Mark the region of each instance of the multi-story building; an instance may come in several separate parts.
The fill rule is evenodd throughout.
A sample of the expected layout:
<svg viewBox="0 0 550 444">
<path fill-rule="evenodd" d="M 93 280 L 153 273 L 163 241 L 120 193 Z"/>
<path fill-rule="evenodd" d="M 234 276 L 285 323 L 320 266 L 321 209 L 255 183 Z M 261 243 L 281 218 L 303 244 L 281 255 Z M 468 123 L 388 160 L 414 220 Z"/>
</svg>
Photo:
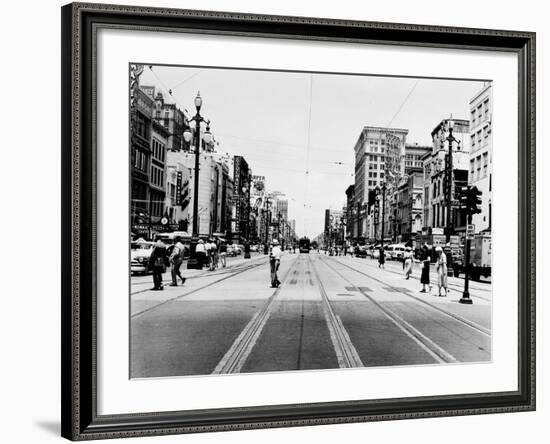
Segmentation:
<svg viewBox="0 0 550 444">
<path fill-rule="evenodd" d="M 398 242 L 405 242 L 413 239 L 416 234 L 422 231 L 423 223 L 422 224 L 423 212 L 423 168 L 417 168 L 415 169 L 410 169 L 408 174 L 401 179 L 398 185 L 396 194 L 395 217 L 395 226 L 393 227 L 395 234 L 395 240 Z"/>
<path fill-rule="evenodd" d="M 150 189 L 149 193 L 150 215 L 152 223 L 159 223 L 161 218 L 165 215 L 166 177 L 166 164 L 167 152 L 166 147 L 169 135 L 168 129 L 156 122 L 158 121 L 152 120 L 151 143 L 151 159 L 149 179 L 149 183 Z"/>
<path fill-rule="evenodd" d="M 241 242 L 248 238 L 249 232 L 250 207 L 251 177 L 252 175 L 247 162 L 242 156 L 233 156 L 234 172 L 233 176 L 234 184 L 234 191 L 233 195 L 234 199 L 234 222 L 233 237 L 235 241 Z"/>
<path fill-rule="evenodd" d="M 188 123 L 184 113 L 177 107 L 176 103 L 163 96 L 162 92 L 156 90 L 154 86 L 143 86 L 142 89 L 154 102 L 153 119 L 163 126 L 168 130 L 169 134 L 166 148 L 170 151 L 178 151 L 183 149 L 188 150 L 190 146 L 183 140 L 183 133 Z"/>
<path fill-rule="evenodd" d="M 417 143 L 415 144 L 406 144 L 403 162 L 404 166 L 404 173 L 408 175 L 410 171 L 414 169 L 423 168 L 423 157 L 428 153 L 432 152 L 432 146 L 428 145 L 420 145 Z"/>
<path fill-rule="evenodd" d="M 189 214 L 191 169 L 179 162 L 172 163 L 170 151 L 167 154 L 166 192 L 165 209 L 171 228 L 176 230 L 190 232 L 191 228 L 189 224 Z"/>
<path fill-rule="evenodd" d="M 474 96 L 470 102 L 470 146 L 469 169 L 468 181 L 470 185 L 476 186 L 481 193 L 481 213 L 473 215 L 472 222 L 474 224 L 476 232 L 487 230 L 491 230 L 492 220 L 492 159 L 493 153 L 492 130 L 492 83 L 488 82 L 479 93 Z"/>
<path fill-rule="evenodd" d="M 149 177 L 151 165 L 151 133 L 153 101 L 139 88 L 135 88 L 135 94 L 133 117 L 133 126 L 131 136 L 131 218 L 132 232 L 139 235 L 147 237 L 151 236 L 149 227 L 150 223 L 150 215 L 149 208 L 150 204 L 149 189 Z"/>
<path fill-rule="evenodd" d="M 325 209 L 324 236 L 326 247 L 331 247 L 343 245 L 344 239 L 344 230 L 342 218 L 343 214 L 341 210 Z"/>
<path fill-rule="evenodd" d="M 221 234 L 224 210 L 228 211 L 222 204 L 224 180 L 223 165 L 212 153 L 202 153 L 199 158 L 198 215 L 197 213 L 199 235 L 204 237 L 213 235 L 214 233 Z M 182 226 L 187 225 L 188 231 L 192 231 L 193 220 L 195 216 L 193 211 L 195 195 L 194 185 L 195 163 L 195 155 L 184 151 L 168 151 L 168 165 L 182 171 L 189 170 L 189 178 L 182 183 L 182 198 L 181 211 L 178 216 L 178 221 Z M 230 193 L 226 190 L 225 197 L 229 198 Z"/>
<path fill-rule="evenodd" d="M 389 179 L 393 180 L 404 174 L 404 162 L 406 138 L 408 133 L 407 129 L 377 127 L 367 126 L 362 129 L 354 148 L 355 156 L 355 200 L 354 204 L 357 212 L 357 238 L 366 237 L 368 230 L 367 226 L 368 214 L 367 204 L 369 192 L 374 190 Z"/>
<path fill-rule="evenodd" d="M 351 183 L 346 190 L 346 211 L 345 215 L 346 223 L 346 240 L 352 241 L 357 237 L 355 210 L 356 212 L 355 201 L 355 191 L 354 193 L 355 185 Z"/>
<path fill-rule="evenodd" d="M 448 217 L 447 212 L 448 193 L 447 182 L 447 166 L 449 149 L 448 134 L 448 125 L 452 120 L 453 126 L 453 136 L 457 141 L 452 143 L 452 169 L 453 179 L 451 183 L 452 191 L 452 220 L 454 233 L 464 231 L 466 222 L 463 212 L 458 208 L 458 197 L 457 190 L 468 183 L 468 175 L 470 143 L 469 121 L 460 119 L 443 119 L 434 129 L 431 133 L 433 145 L 431 154 L 424 156 L 424 173 L 425 181 L 429 183 L 429 188 L 424 187 L 424 225 L 425 231 L 442 234 L 446 231 Z"/>
</svg>

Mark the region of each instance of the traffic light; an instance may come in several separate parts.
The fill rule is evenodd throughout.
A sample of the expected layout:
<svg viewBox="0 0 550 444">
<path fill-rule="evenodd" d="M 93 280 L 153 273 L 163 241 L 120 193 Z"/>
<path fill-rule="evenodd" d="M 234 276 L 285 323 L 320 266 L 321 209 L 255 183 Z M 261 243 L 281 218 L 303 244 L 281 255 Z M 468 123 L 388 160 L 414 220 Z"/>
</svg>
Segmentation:
<svg viewBox="0 0 550 444">
<path fill-rule="evenodd" d="M 460 207 L 466 211 L 466 213 L 471 215 L 481 213 L 481 209 L 480 207 L 482 202 L 480 197 L 482 193 L 477 187 L 473 186 L 461 187 L 459 198 Z"/>
</svg>

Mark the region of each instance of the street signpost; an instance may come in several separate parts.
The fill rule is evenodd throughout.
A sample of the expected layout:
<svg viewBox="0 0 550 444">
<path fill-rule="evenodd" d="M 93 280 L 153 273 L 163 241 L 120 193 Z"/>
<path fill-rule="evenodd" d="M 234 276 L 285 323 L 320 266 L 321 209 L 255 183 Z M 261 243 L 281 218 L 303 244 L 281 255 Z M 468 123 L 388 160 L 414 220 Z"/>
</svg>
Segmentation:
<svg viewBox="0 0 550 444">
<path fill-rule="evenodd" d="M 468 224 L 466 227 L 466 240 L 474 240 L 475 229 L 475 225 L 473 224 Z"/>
</svg>

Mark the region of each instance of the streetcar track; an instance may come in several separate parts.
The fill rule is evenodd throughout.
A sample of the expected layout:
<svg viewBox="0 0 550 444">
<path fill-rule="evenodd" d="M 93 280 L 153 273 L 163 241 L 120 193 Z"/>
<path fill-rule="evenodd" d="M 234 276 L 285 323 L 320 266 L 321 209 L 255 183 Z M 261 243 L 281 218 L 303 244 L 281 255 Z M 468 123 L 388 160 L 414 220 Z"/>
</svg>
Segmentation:
<svg viewBox="0 0 550 444">
<path fill-rule="evenodd" d="M 335 312 L 322 283 L 318 272 L 315 265 L 308 255 L 308 262 L 316 278 L 323 302 L 323 309 L 330 335 L 340 368 L 348 368 L 365 367 L 344 326 L 341 319 Z"/>
<path fill-rule="evenodd" d="M 291 272 L 301 256 L 298 256 L 289 267 L 284 276 L 281 284 L 273 293 L 259 310 L 255 314 L 236 339 L 211 374 L 224 374 L 239 373 L 244 365 L 262 332 L 265 325 L 270 316 L 277 297 L 286 282 Z"/>
<path fill-rule="evenodd" d="M 442 313 L 454 319 L 455 320 L 464 324 L 471 328 L 488 336 L 491 336 L 491 332 L 489 328 L 484 327 L 473 321 L 471 321 L 461 316 L 444 309 L 440 307 L 434 305 L 428 301 L 414 295 L 403 292 L 400 293 L 430 307 L 434 310 Z M 395 289 L 399 287 L 393 286 L 360 270 L 358 270 L 351 266 L 342 262 L 335 260 L 335 262 L 348 268 L 377 282 Z"/>
<path fill-rule="evenodd" d="M 382 304 L 369 295 L 359 287 L 356 287 L 359 292 L 372 303 L 387 317 L 397 326 L 416 342 L 420 347 L 426 351 L 440 363 L 457 363 L 458 361 L 455 357 L 438 345 L 392 310 Z M 340 276 L 343 280 L 347 281 L 350 285 L 355 286 L 350 280 L 328 263 L 327 259 L 321 261 L 335 273 Z"/>
<path fill-rule="evenodd" d="M 191 290 L 187 292 L 171 298 L 165 300 L 153 306 L 149 307 L 131 315 L 131 319 L 134 319 L 139 316 L 151 311 L 164 305 L 168 303 L 185 297 L 211 286 L 245 272 L 256 268 L 261 265 L 265 265 L 263 262 L 258 264 L 253 264 L 245 268 L 239 270 L 233 273 L 228 275 L 209 283 Z M 147 291 L 151 290 L 144 290 L 131 294 L 133 295 Z"/>
</svg>

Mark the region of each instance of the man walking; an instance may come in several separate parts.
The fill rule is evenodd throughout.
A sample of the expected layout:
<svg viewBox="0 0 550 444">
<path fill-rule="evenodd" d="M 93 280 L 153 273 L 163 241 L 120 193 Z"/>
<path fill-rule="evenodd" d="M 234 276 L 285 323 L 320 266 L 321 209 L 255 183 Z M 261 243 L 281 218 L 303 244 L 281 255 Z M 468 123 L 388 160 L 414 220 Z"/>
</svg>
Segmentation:
<svg viewBox="0 0 550 444">
<path fill-rule="evenodd" d="M 154 246 L 149 260 L 148 267 L 152 271 L 153 275 L 153 280 L 154 286 L 151 290 L 163 290 L 162 279 L 162 274 L 166 272 L 166 265 L 168 260 L 167 253 L 167 249 L 166 245 L 162 241 L 158 234 L 155 238 L 156 242 Z"/>
<path fill-rule="evenodd" d="M 271 281 L 271 287 L 274 288 L 278 287 L 280 285 L 280 281 L 278 279 L 277 272 L 279 268 L 281 256 L 282 252 L 278 244 L 278 240 L 274 239 L 272 243 L 272 246 L 270 254 L 270 259 Z"/>
<path fill-rule="evenodd" d="M 181 238 L 177 237 L 174 240 L 175 243 L 170 256 L 171 271 L 172 281 L 171 286 L 177 286 L 177 276 L 181 279 L 183 285 L 187 279 L 181 276 L 180 267 L 183 261 L 184 247 L 181 242 Z"/>
</svg>

